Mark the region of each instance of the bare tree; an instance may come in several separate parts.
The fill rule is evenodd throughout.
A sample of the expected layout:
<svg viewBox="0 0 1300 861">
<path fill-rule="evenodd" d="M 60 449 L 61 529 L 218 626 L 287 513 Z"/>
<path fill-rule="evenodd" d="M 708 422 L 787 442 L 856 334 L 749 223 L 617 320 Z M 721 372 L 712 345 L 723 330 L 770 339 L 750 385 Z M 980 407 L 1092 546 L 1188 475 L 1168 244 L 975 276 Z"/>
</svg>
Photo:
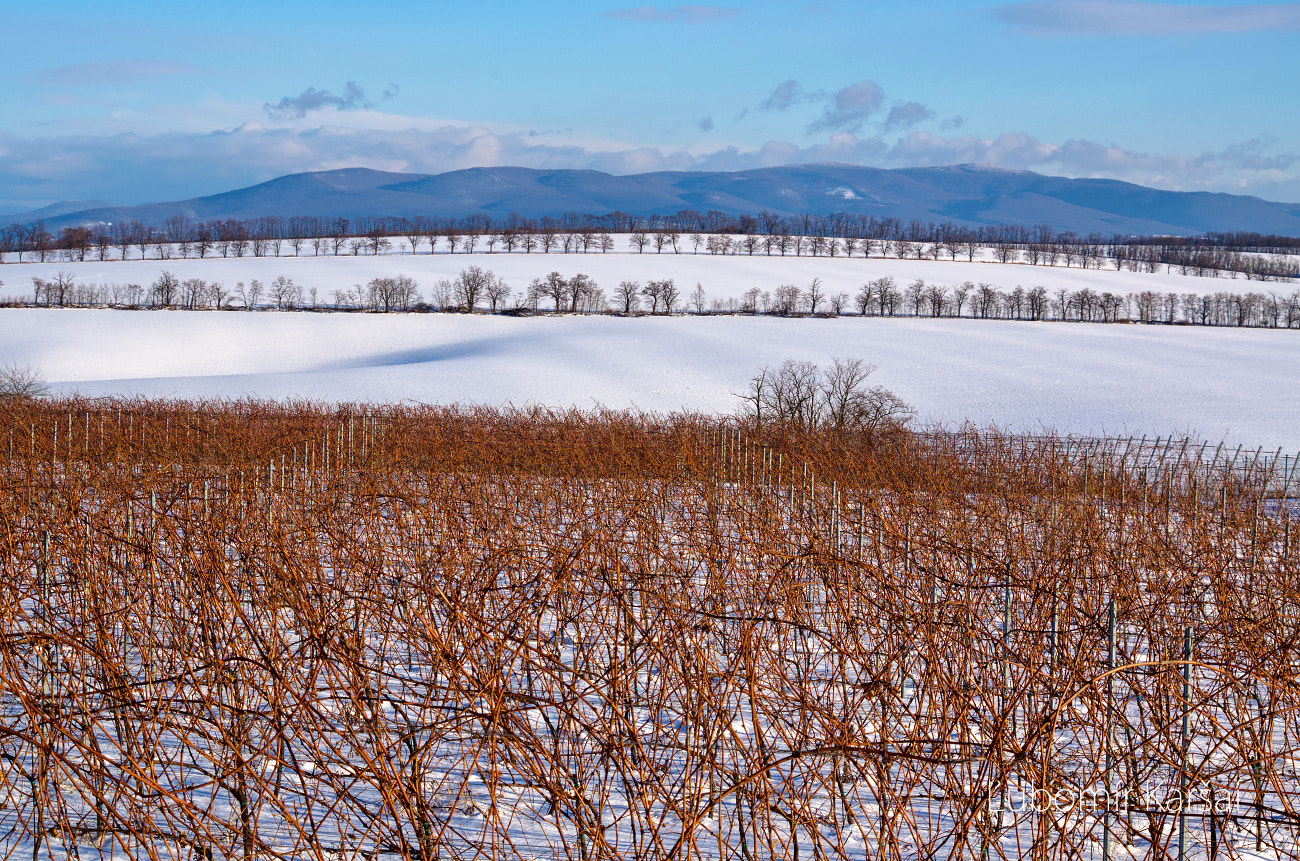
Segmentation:
<svg viewBox="0 0 1300 861">
<path fill-rule="evenodd" d="M 876 292 L 875 281 L 863 284 L 857 293 L 854 298 L 854 306 L 860 315 L 865 316 L 869 313 L 872 304 L 876 297 Z"/>
<path fill-rule="evenodd" d="M 93 236 L 92 232 L 89 227 L 80 226 L 78 227 L 66 227 L 60 232 L 59 244 L 64 250 L 65 255 L 69 261 L 84 262 L 86 255 L 90 248 Z"/>
<path fill-rule="evenodd" d="M 39 368 L 33 364 L 19 365 L 13 361 L 0 367 L 0 400 L 25 399 L 33 399 L 43 397 L 49 393 L 49 387 Z"/>
<path fill-rule="evenodd" d="M 263 284 L 256 279 L 251 279 L 247 285 L 243 282 L 237 282 L 236 287 L 236 291 L 240 298 L 243 306 L 246 311 L 252 311 L 257 304 L 263 289 Z"/>
<path fill-rule="evenodd" d="M 580 307 L 585 307 L 588 300 L 596 295 L 598 288 L 595 281 L 585 274 L 578 273 L 566 281 L 566 290 L 569 301 L 569 309 L 572 314 L 579 311 Z"/>
<path fill-rule="evenodd" d="M 622 281 L 615 291 L 615 299 L 624 314 L 630 314 L 639 309 L 639 297 L 641 290 L 641 283 L 634 281 Z"/>
<path fill-rule="evenodd" d="M 345 218 L 338 218 L 331 223 L 330 228 L 330 234 L 331 245 L 334 256 L 338 256 L 342 247 L 346 242 L 349 235 L 349 229 L 350 221 Z"/>
<path fill-rule="evenodd" d="M 629 238 L 630 244 L 637 249 L 638 253 L 644 253 L 645 247 L 650 243 L 650 239 L 646 233 L 638 231 L 631 234 Z"/>
<path fill-rule="evenodd" d="M 194 309 L 206 306 L 212 294 L 212 290 L 204 279 L 190 278 L 180 282 L 180 302 L 185 309 Z"/>
<path fill-rule="evenodd" d="M 149 294 L 151 303 L 156 307 L 172 307 L 179 296 L 181 284 L 176 275 L 167 271 L 163 271 L 155 282 L 151 285 Z"/>
<path fill-rule="evenodd" d="M 529 284 L 521 297 L 520 306 L 528 309 L 535 313 L 539 310 L 542 298 L 546 295 L 546 284 L 544 280 L 540 278 L 534 278 Z"/>
<path fill-rule="evenodd" d="M 455 289 L 459 303 L 465 311 L 472 312 L 480 298 L 484 296 L 487 287 L 494 277 L 492 273 L 477 266 L 470 266 L 460 272 L 455 281 Z"/>
<path fill-rule="evenodd" d="M 703 313 L 706 302 L 706 295 L 701 283 L 697 283 L 690 296 L 690 305 L 698 316 Z"/>
<path fill-rule="evenodd" d="M 680 298 L 680 294 L 675 284 L 673 279 L 667 279 L 660 282 L 660 292 L 659 297 L 664 307 L 665 313 L 672 315 L 674 307 Z"/>
<path fill-rule="evenodd" d="M 815 364 L 805 361 L 786 360 L 776 371 L 766 367 L 751 380 L 748 393 L 742 396 L 744 414 L 760 423 L 775 423 L 807 428 L 815 426 L 819 419 L 818 399 L 819 393 L 818 371 Z"/>
<path fill-rule="evenodd" d="M 802 298 L 802 292 L 796 285 L 784 284 L 777 287 L 774 292 L 773 303 L 771 309 L 772 313 L 781 316 L 788 316 L 797 312 Z"/>
<path fill-rule="evenodd" d="M 496 314 L 498 306 L 507 302 L 511 294 L 511 290 L 505 281 L 501 277 L 491 276 L 484 289 L 484 294 L 489 302 L 491 313 Z"/>
<path fill-rule="evenodd" d="M 586 314 L 603 313 L 609 310 L 609 302 L 603 290 L 597 286 L 594 281 L 590 281 L 589 288 L 582 291 L 579 311 Z"/>
<path fill-rule="evenodd" d="M 403 234 L 406 238 L 408 242 L 413 255 L 418 253 L 419 246 L 426 240 L 426 229 L 422 218 L 415 219 L 406 221 L 403 225 Z"/>
<path fill-rule="evenodd" d="M 881 386 L 867 387 L 867 381 L 874 368 L 858 359 L 834 359 L 830 368 L 821 374 L 812 362 L 788 360 L 775 370 L 765 368 L 751 380 L 749 391 L 741 397 L 743 414 L 759 422 L 782 424 L 804 429 L 820 427 L 842 430 L 876 430 L 903 426 L 914 417 L 914 410 L 897 396 Z"/>
<path fill-rule="evenodd" d="M 62 306 L 68 303 L 74 286 L 74 274 L 70 272 L 58 272 L 53 279 L 32 278 L 35 304 Z"/>
<path fill-rule="evenodd" d="M 358 303 L 357 295 L 353 290 L 336 288 L 332 292 L 335 309 L 355 307 Z"/>
<path fill-rule="evenodd" d="M 945 309 L 948 305 L 948 292 L 946 288 L 941 285 L 936 284 L 932 284 L 927 287 L 925 293 L 926 299 L 929 305 L 932 318 L 942 316 Z"/>
<path fill-rule="evenodd" d="M 973 302 L 975 306 L 975 312 L 982 318 L 986 318 L 995 312 L 999 297 L 999 292 L 989 283 L 981 282 L 975 292 Z"/>
<path fill-rule="evenodd" d="M 431 304 L 439 310 L 446 310 L 452 306 L 455 299 L 455 286 L 452 280 L 446 278 L 442 278 L 437 280 L 431 288 L 430 299 Z"/>
<path fill-rule="evenodd" d="M 553 271 L 543 278 L 541 285 L 541 293 L 552 300 L 554 313 L 560 313 L 567 295 L 568 285 L 567 280 L 557 271 Z"/>
<path fill-rule="evenodd" d="M 419 301 L 418 285 L 410 276 L 400 275 L 373 279 L 367 284 L 366 293 L 367 299 L 373 309 L 385 312 L 409 310 L 412 305 Z"/>
<path fill-rule="evenodd" d="M 912 307 L 913 316 L 919 316 L 926 297 L 926 283 L 921 279 L 917 279 L 910 284 L 906 289 L 906 297 L 909 303 Z"/>
<path fill-rule="evenodd" d="M 139 225 L 133 234 L 133 242 L 142 261 L 146 258 L 149 246 L 155 241 L 155 234 L 151 228 Z M 242 256 L 242 251 L 243 245 L 241 244 L 235 256 Z M 239 241 L 239 237 L 235 237 L 235 241 Z M 246 244 L 246 238 L 242 241 Z"/>
<path fill-rule="evenodd" d="M 1037 321 L 1043 319 L 1047 316 L 1049 303 L 1047 289 L 1041 286 L 1035 286 L 1025 295 L 1031 320 Z"/>
<path fill-rule="evenodd" d="M 1004 303 L 1006 308 L 1007 316 L 1016 320 L 1021 320 L 1025 309 L 1027 295 L 1025 290 L 1018 284 L 1010 293 L 1006 295 Z"/>
<path fill-rule="evenodd" d="M 660 281 L 650 280 L 642 290 L 642 295 L 651 301 L 651 314 L 656 314 L 658 311 L 658 306 L 660 301 L 661 285 Z"/>
<path fill-rule="evenodd" d="M 951 295 L 953 310 L 953 315 L 957 317 L 961 316 L 963 307 L 968 297 L 974 289 L 974 282 L 967 281 L 953 287 Z"/>
<path fill-rule="evenodd" d="M 820 304 L 825 298 L 825 294 L 822 279 L 815 277 L 804 295 L 809 309 L 809 313 L 815 315 Z"/>
<path fill-rule="evenodd" d="M 282 275 L 274 279 L 269 286 L 270 297 L 279 310 L 290 310 L 300 304 L 302 297 L 302 288 L 292 280 Z"/>
<path fill-rule="evenodd" d="M 900 297 L 896 283 L 892 277 L 886 276 L 873 281 L 876 297 L 879 307 L 881 316 L 894 316 Z"/>
<path fill-rule="evenodd" d="M 875 368 L 858 359 L 844 360 L 834 359 L 831 368 L 824 373 L 821 390 L 824 412 L 823 424 L 842 430 L 877 430 L 887 427 L 902 427 L 914 417 L 914 410 L 895 394 L 881 386 L 866 387 L 866 381 Z"/>
</svg>

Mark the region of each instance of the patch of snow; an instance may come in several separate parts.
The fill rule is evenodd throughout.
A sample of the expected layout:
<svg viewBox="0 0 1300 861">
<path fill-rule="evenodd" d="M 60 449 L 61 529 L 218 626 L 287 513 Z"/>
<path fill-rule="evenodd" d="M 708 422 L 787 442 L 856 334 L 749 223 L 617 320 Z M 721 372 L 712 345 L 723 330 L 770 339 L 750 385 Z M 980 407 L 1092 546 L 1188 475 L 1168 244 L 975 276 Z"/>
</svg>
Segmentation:
<svg viewBox="0 0 1300 861">
<path fill-rule="evenodd" d="M 433 314 L 349 314 L 4 309 L 0 311 L 0 362 L 38 363 L 60 393 L 213 398 L 308 398 L 331 402 L 408 402 L 573 406 L 734 412 L 750 378 L 760 369 L 792 358 L 826 364 L 834 357 L 860 358 L 878 368 L 873 378 L 916 406 L 920 424 L 973 422 L 1013 431 L 1132 435 L 1188 434 L 1215 442 L 1300 450 L 1300 400 L 1293 396 L 1300 341 L 1295 331 L 904 318 L 788 319 L 740 316 L 627 318 L 567 316 L 528 318 Z"/>
</svg>

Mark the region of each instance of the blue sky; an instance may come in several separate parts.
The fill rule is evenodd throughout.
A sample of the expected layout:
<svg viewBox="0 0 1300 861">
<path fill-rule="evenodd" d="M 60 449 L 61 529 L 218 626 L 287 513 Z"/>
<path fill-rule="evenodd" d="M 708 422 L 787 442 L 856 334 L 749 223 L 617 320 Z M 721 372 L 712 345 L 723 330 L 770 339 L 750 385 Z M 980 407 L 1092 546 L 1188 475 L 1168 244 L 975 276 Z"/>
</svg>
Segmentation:
<svg viewBox="0 0 1300 861">
<path fill-rule="evenodd" d="M 714 6 L 575 1 L 559 4 L 496 2 L 232 2 L 199 4 L 138 0 L 124 5 L 70 1 L 10 8 L 0 38 L 0 68 L 9 82 L 0 119 L 0 213 L 71 199 L 136 203 L 209 194 L 300 171 L 352 166 L 423 172 L 502 164 L 602 169 L 616 174 L 668 169 L 738 169 L 793 162 L 846 161 L 887 167 L 977 162 L 1060 175 L 1113 177 L 1170 189 L 1229 191 L 1300 203 L 1300 2 L 1197 4 L 1088 0 L 896 3 L 837 0 L 731 0 Z"/>
</svg>

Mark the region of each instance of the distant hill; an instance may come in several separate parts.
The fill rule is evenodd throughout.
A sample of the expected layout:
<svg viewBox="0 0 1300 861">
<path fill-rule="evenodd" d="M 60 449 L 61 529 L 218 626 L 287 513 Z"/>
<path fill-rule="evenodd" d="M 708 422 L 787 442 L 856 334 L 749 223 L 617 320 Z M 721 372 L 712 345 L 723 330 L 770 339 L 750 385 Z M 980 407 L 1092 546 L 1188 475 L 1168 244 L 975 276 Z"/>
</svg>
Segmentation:
<svg viewBox="0 0 1300 861">
<path fill-rule="evenodd" d="M 537 218 L 568 213 L 603 214 L 619 210 L 633 215 L 672 214 L 684 209 L 719 210 L 729 215 L 771 212 L 783 215 L 848 213 L 972 226 L 1001 224 L 1050 225 L 1059 231 L 1187 235 L 1234 229 L 1300 237 L 1300 204 L 1275 203 L 1249 196 L 1203 192 L 1170 192 L 1109 179 L 1070 179 L 980 165 L 887 169 L 833 163 L 776 167 L 734 172 L 662 172 L 622 176 L 587 170 L 541 170 L 513 167 L 477 168 L 432 175 L 396 173 L 356 168 L 288 175 L 255 186 L 189 200 L 132 206 L 63 203 L 0 219 L 0 223 L 45 221 L 47 228 L 130 220 L 158 226 L 175 214 L 198 220 L 274 216 L 361 217 L 390 216 L 463 217 L 478 214 Z"/>
<path fill-rule="evenodd" d="M 65 201 L 56 203 L 37 209 L 5 215 L 0 215 L 0 224 L 21 223 L 33 223 L 38 220 L 44 220 L 48 221 L 68 214 L 78 214 L 83 212 L 117 207 L 118 205 L 108 201 L 89 200 L 85 201 Z"/>
</svg>

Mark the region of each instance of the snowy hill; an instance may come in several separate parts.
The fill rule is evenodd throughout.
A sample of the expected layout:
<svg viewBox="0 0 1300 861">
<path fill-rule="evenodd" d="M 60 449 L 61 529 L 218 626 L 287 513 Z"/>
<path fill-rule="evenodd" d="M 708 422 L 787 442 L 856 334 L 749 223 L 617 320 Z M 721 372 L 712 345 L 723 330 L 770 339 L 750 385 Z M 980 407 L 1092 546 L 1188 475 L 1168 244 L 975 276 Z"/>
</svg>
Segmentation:
<svg viewBox="0 0 1300 861">
<path fill-rule="evenodd" d="M 873 378 L 916 406 L 922 426 L 938 421 L 954 428 L 967 420 L 1012 431 L 1164 436 L 1189 434 L 1203 439 L 1294 451 L 1300 447 L 1296 399 L 1277 396 L 1292 386 L 1297 356 L 1297 333 L 1258 329 L 1211 329 L 910 318 L 781 319 L 768 317 L 542 317 L 529 320 L 476 315 L 256 313 L 4 309 L 0 314 L 0 360 L 41 365 L 60 394 L 239 399 L 243 397 L 345 401 L 570 406 L 733 412 L 749 379 L 761 368 L 794 357 L 825 365 L 834 357 L 860 358 L 878 368 Z"/>
<path fill-rule="evenodd" d="M 539 170 L 513 167 L 477 168 L 432 175 L 396 173 L 357 168 L 288 175 L 255 186 L 195 199 L 132 206 L 55 204 L 43 210 L 0 219 L 28 223 L 43 217 L 48 228 L 131 219 L 158 226 L 174 214 L 198 220 L 271 216 L 362 217 L 388 216 L 463 217 L 472 215 L 540 217 L 569 213 L 602 214 L 618 211 L 636 215 L 716 210 L 731 215 L 773 212 L 782 215 L 848 213 L 926 222 L 952 222 L 969 226 L 1001 224 L 1045 225 L 1081 233 L 1197 234 L 1212 231 L 1240 230 L 1300 236 L 1300 204 L 1273 203 L 1254 197 L 1217 193 L 1164 191 L 1109 179 L 1072 179 L 972 165 L 887 170 L 846 164 L 811 164 L 731 172 L 661 172 L 619 177 L 591 170 Z"/>
</svg>

